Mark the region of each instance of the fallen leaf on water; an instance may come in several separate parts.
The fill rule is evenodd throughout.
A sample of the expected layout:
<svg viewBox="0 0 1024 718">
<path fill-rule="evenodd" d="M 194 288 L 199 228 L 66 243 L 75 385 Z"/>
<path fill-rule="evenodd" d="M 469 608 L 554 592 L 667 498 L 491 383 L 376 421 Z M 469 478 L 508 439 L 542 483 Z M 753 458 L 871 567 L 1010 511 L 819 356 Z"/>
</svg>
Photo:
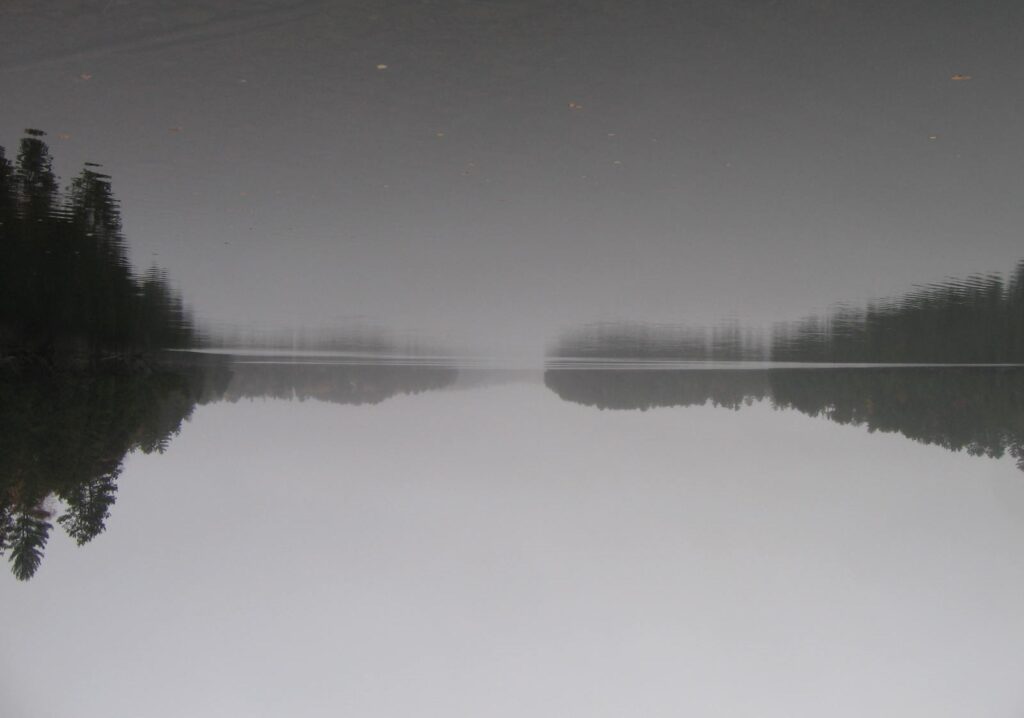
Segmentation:
<svg viewBox="0 0 1024 718">
<path fill-rule="evenodd" d="M 81 80 L 86 81 L 91 80 L 93 76 L 91 73 L 81 73 L 79 77 Z"/>
<path fill-rule="evenodd" d="M 581 104 L 571 101 L 568 104 L 569 109 L 576 110 L 581 110 L 584 108 Z"/>
<path fill-rule="evenodd" d="M 168 128 L 168 132 L 172 134 L 176 134 L 182 132 L 183 128 L 179 126 L 176 126 Z"/>
<path fill-rule="evenodd" d="M 953 81 L 965 81 L 970 80 L 973 78 L 969 75 L 957 73 L 952 75 L 950 79 Z"/>
<path fill-rule="evenodd" d="M 388 69 L 388 65 L 386 64 L 377 64 L 376 67 L 377 70 L 386 70 Z"/>
<path fill-rule="evenodd" d="M 57 138 L 60 140 L 67 140 L 71 139 L 71 135 L 68 133 L 60 132 L 62 133 L 57 133 Z"/>
</svg>

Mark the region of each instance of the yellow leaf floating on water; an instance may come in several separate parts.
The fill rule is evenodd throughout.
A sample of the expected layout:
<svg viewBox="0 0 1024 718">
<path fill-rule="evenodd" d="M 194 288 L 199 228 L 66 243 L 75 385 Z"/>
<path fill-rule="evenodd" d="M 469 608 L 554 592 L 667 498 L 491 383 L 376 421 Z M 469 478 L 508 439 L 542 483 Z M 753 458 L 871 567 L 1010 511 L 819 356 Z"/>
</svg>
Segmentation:
<svg viewBox="0 0 1024 718">
<path fill-rule="evenodd" d="M 973 78 L 969 75 L 957 73 L 952 75 L 950 79 L 953 81 L 965 81 L 970 80 Z"/>
</svg>

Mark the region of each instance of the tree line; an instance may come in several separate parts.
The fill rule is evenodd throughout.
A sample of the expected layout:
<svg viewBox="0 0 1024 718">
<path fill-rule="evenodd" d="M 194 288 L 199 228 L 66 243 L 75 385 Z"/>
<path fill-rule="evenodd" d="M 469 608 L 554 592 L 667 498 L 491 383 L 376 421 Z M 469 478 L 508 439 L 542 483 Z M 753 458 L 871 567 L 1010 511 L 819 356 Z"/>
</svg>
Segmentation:
<svg viewBox="0 0 1024 718">
<path fill-rule="evenodd" d="M 137 275 L 129 263 L 118 203 L 112 192 L 109 176 L 99 172 L 99 166 L 88 162 L 67 187 L 61 190 L 53 170 L 53 161 L 42 131 L 29 129 L 20 141 L 15 159 L 8 159 L 5 148 L 0 145 L 0 346 L 6 353 L 19 352 L 48 355 L 70 353 L 90 355 L 186 346 L 197 340 L 193 322 L 180 297 L 172 288 L 165 272 L 154 266 Z"/>
<path fill-rule="evenodd" d="M 15 577 L 24 581 L 36 574 L 55 525 L 82 546 L 104 531 L 115 499 L 123 460 L 132 451 L 163 453 L 199 404 L 262 398 L 323 401 L 356 405 L 375 404 L 394 396 L 440 389 L 454 382 L 458 371 L 449 367 L 334 365 L 305 362 L 276 364 L 232 362 L 222 356 L 184 355 L 144 368 L 118 363 L 40 371 L 30 368 L 0 370 L 0 556 L 6 554 Z"/>
<path fill-rule="evenodd" d="M 19 580 L 29 579 L 38 568 L 55 522 L 81 546 L 103 531 L 113 503 L 124 457 L 133 450 L 162 453 L 199 401 L 224 389 L 226 374 L 210 369 L 142 371 L 120 363 L 86 371 L 57 370 L 33 377 L 10 371 L 0 374 L 0 555 L 8 553 L 12 571 Z"/>
<path fill-rule="evenodd" d="M 547 350 L 550 358 L 677 360 L 700 361 L 753 361 L 841 363 L 1024 363 L 1024 259 L 1006 276 L 996 272 L 924 285 L 897 297 L 873 301 L 862 307 L 840 306 L 830 312 L 772 326 L 768 332 L 743 327 L 734 322 L 708 328 L 622 322 L 589 324 L 562 334 Z"/>
<path fill-rule="evenodd" d="M 545 372 L 545 385 L 564 400 L 608 410 L 647 410 L 659 407 L 710 405 L 737 410 L 763 399 L 779 410 L 792 410 L 838 423 L 864 427 L 869 431 L 898 433 L 911 440 L 969 454 L 996 458 L 1010 455 L 1024 471 L 1024 367 L 922 367 L 798 368 L 715 370 L 676 370 L 550 369 Z"/>
<path fill-rule="evenodd" d="M 776 325 L 771 340 L 771 358 L 776 361 L 859 363 L 1024 363 L 1024 263 L 1022 259 L 1006 279 L 1001 273 L 981 274 L 924 286 L 893 299 L 874 302 L 863 308 L 840 308 L 827 315 L 807 317 L 797 323 Z"/>
</svg>

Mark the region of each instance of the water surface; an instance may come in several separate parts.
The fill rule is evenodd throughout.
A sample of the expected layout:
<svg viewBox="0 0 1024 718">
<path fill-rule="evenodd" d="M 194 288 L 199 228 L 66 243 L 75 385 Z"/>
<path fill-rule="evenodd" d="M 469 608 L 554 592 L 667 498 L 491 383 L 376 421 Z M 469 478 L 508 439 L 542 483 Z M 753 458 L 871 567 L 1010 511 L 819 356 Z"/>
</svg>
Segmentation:
<svg viewBox="0 0 1024 718">
<path fill-rule="evenodd" d="M 236 716 L 902 716 L 1011 718 L 1024 713 L 1024 294 L 1021 3 L 694 0 L 677 2 L 194 0 L 0 2 L 0 549 L 10 574 L 0 578 L 0 714 L 6 718 Z"/>
</svg>

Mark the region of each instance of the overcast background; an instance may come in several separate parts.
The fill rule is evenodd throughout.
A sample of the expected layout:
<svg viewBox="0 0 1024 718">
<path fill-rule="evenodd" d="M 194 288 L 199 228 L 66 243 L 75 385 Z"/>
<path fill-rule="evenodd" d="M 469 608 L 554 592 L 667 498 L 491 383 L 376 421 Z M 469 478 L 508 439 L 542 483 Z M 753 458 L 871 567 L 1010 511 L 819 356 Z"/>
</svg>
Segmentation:
<svg viewBox="0 0 1024 718">
<path fill-rule="evenodd" d="M 969 272 L 1008 269 L 1023 255 L 1024 2 L 719 0 L 661 2 L 415 1 L 0 0 L 0 142 L 12 155 L 24 127 L 45 129 L 65 181 L 92 160 L 112 175 L 135 265 L 161 264 L 203 320 L 246 326 L 377 327 L 504 355 L 534 355 L 561 329 L 601 319 L 708 324 L 726 318 L 756 325 Z M 0 579 L 0 712 L 6 718 L 237 716 L 901 716 L 1013 718 L 1024 710 L 1024 485 L 1012 459 L 976 457 L 758 404 L 738 412 L 704 407 L 614 413 L 568 403 L 535 382 L 396 397 L 373 406 L 264 401 L 202 405 L 165 453 L 127 458 L 107 530 L 81 549 L 56 528 L 39 573 L 29 582 Z"/>
<path fill-rule="evenodd" d="M 56 530 L 40 570 L 29 583 L 0 580 L 0 704 L 11 718 L 233 716 L 724 716 L 928 716 L 932 718 L 1012 718 L 1024 708 L 1024 614 L 1020 607 L 1024 584 L 1024 484 L 1013 460 L 975 457 L 761 405 L 739 411 L 707 407 L 608 412 L 564 402 L 540 385 L 515 385 L 397 397 L 375 406 L 252 400 L 203 406 L 166 453 L 129 458 L 107 531 L 82 548 Z"/>
</svg>

